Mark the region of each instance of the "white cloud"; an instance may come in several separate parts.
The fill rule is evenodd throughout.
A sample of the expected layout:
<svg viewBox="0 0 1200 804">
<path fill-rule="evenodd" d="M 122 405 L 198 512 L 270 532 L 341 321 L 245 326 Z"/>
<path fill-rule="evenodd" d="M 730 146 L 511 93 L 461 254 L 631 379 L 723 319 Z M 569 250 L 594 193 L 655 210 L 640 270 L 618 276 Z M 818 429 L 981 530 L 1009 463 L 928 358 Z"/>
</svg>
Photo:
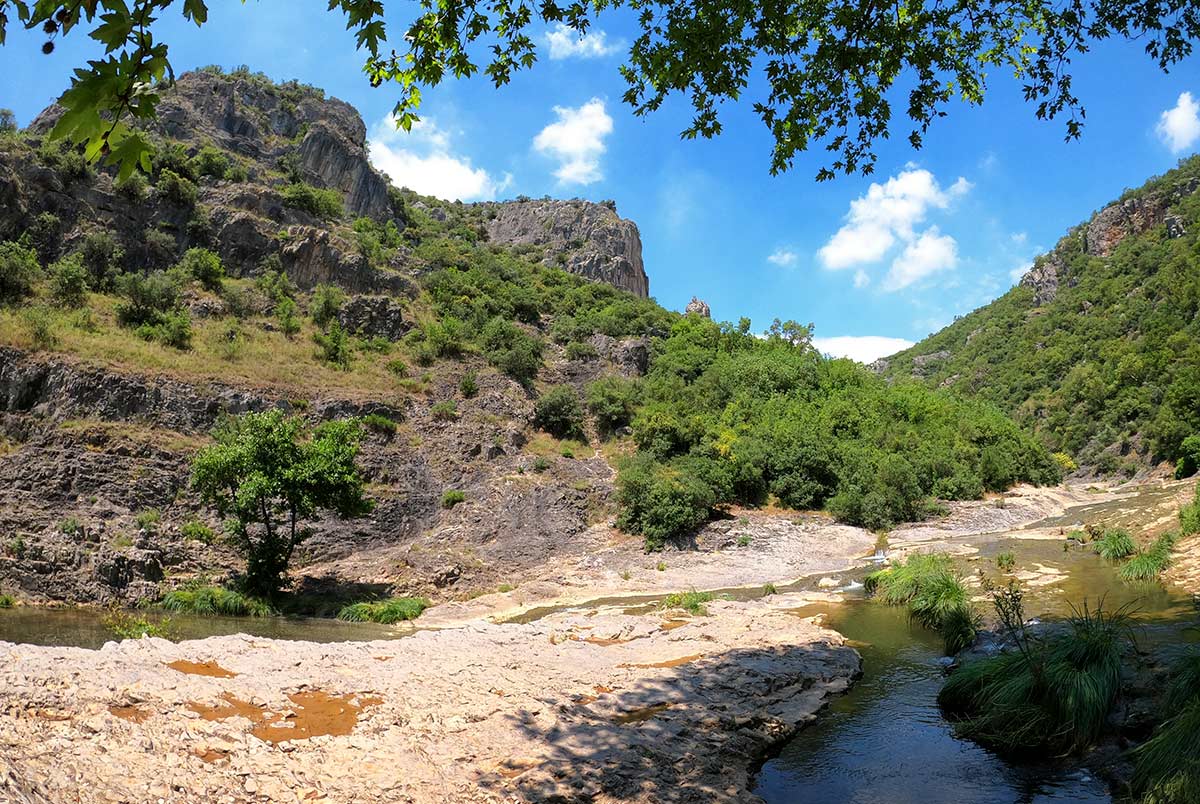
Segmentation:
<svg viewBox="0 0 1200 804">
<path fill-rule="evenodd" d="M 600 158 L 607 149 L 603 139 L 613 131 L 613 119 L 606 113 L 604 102 L 596 97 L 577 108 L 554 106 L 558 120 L 548 125 L 534 138 L 533 145 L 537 151 L 553 158 L 560 163 L 555 175 L 562 184 L 591 184 L 603 178 L 600 166 Z"/>
<path fill-rule="evenodd" d="M 902 253 L 893 260 L 884 284 L 885 290 L 899 290 L 938 272 L 956 267 L 958 259 L 956 240 L 949 236 L 941 234 L 935 225 L 908 242 Z"/>
<path fill-rule="evenodd" d="M 868 273 L 861 269 L 857 269 L 854 274 L 853 281 L 855 288 L 863 288 L 870 284 L 870 277 Z"/>
<path fill-rule="evenodd" d="M 549 47 L 549 54 L 552 61 L 573 58 L 599 58 L 614 54 L 622 48 L 624 44 L 617 42 L 609 43 L 605 31 L 595 31 L 581 35 L 576 31 L 565 24 L 560 22 L 546 33 L 546 41 Z"/>
<path fill-rule="evenodd" d="M 836 357 L 847 357 L 862 363 L 869 363 L 913 346 L 915 342 L 900 338 L 881 336 L 835 336 L 824 338 L 818 337 L 813 339 L 814 346 L 822 353 Z"/>
<path fill-rule="evenodd" d="M 866 194 L 852 201 L 844 224 L 817 253 L 821 265 L 830 270 L 856 268 L 855 285 L 862 288 L 869 280 L 861 266 L 880 262 L 898 244 L 904 244 L 904 252 L 894 260 L 884 289 L 896 290 L 940 270 L 954 267 L 957 261 L 957 245 L 951 237 L 939 234 L 936 227 L 917 231 L 931 210 L 948 208 L 952 201 L 968 192 L 973 185 L 961 176 L 949 188 L 943 188 L 930 171 L 910 166 L 883 184 L 872 183 Z"/>
<path fill-rule="evenodd" d="M 785 247 L 779 247 L 766 258 L 772 264 L 782 267 L 789 267 L 794 266 L 798 259 L 798 254 L 794 251 Z"/>
<path fill-rule="evenodd" d="M 469 157 L 452 154 L 450 134 L 437 126 L 433 120 L 426 118 L 415 123 L 409 132 L 398 129 L 390 116 L 378 122 L 372 129 L 368 144 L 370 159 L 374 166 L 389 176 L 396 185 L 409 188 L 419 193 L 449 200 L 491 200 L 511 184 L 511 174 L 497 180 L 486 169 L 473 167 Z"/>
<path fill-rule="evenodd" d="M 1027 242 L 1028 236 L 1026 232 L 1022 231 L 1020 232 L 1016 232 L 1010 235 L 1010 239 L 1013 244 L 1019 245 L 1023 245 Z"/>
<path fill-rule="evenodd" d="M 1009 277 L 1014 283 L 1019 282 L 1022 277 L 1030 270 L 1031 270 L 1034 264 L 1032 260 L 1027 260 L 1021 262 L 1009 272 Z"/>
<path fill-rule="evenodd" d="M 1200 105 L 1189 92 L 1182 92 L 1179 97 L 1175 106 L 1161 114 L 1156 130 L 1161 140 L 1174 153 L 1180 153 L 1200 140 Z"/>
</svg>

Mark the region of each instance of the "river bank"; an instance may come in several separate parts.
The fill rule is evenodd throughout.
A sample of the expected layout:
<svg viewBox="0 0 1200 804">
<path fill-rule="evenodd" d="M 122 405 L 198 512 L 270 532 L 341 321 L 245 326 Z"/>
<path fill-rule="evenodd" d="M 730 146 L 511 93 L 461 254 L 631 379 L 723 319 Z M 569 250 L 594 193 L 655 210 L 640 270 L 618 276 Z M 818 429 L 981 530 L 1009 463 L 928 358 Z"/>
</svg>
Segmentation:
<svg viewBox="0 0 1200 804">
<path fill-rule="evenodd" d="M 398 641 L 323 644 L 230 636 L 177 643 L 151 639 L 109 644 L 99 651 L 0 644 L 0 790 L 18 802 L 191 801 L 483 802 L 568 800 L 674 802 L 747 800 L 751 767 L 853 681 L 859 670 L 859 655 L 838 635 L 788 611 L 806 602 L 801 595 L 780 595 L 754 602 L 709 602 L 707 617 L 670 614 L 560 613 L 526 625 L 477 624 L 457 629 L 422 632 Z"/>
</svg>

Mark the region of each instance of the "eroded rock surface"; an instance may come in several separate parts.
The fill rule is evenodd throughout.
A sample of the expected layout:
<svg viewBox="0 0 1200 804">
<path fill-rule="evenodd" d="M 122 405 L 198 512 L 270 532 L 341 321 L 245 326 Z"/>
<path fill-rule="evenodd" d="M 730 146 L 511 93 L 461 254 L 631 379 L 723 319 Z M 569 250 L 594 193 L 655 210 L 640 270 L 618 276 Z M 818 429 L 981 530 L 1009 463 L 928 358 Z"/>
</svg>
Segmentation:
<svg viewBox="0 0 1200 804">
<path fill-rule="evenodd" d="M 107 801 L 238 802 L 703 802 L 752 801 L 750 772 L 769 750 L 812 719 L 829 698 L 845 690 L 859 672 L 859 657 L 839 636 L 791 613 L 805 599 L 783 595 L 748 603 L 710 602 L 707 617 L 665 612 L 639 616 L 602 612 L 562 613 L 528 625 L 483 625 L 414 635 L 397 641 L 321 644 L 230 636 L 176 644 L 154 639 L 111 643 L 99 651 L 0 644 L 0 797 L 23 802 Z"/>
</svg>

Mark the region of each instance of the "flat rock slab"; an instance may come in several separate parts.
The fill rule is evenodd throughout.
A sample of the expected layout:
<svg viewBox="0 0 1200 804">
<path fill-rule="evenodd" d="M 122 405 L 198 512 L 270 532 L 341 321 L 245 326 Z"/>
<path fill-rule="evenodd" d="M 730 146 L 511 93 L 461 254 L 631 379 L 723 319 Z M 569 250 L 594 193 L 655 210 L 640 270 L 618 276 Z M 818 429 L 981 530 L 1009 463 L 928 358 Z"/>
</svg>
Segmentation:
<svg viewBox="0 0 1200 804">
<path fill-rule="evenodd" d="M 751 772 L 769 750 L 813 718 L 830 697 L 846 690 L 860 671 L 860 658 L 839 636 L 792 612 L 806 600 L 800 595 L 777 595 L 754 602 L 709 602 L 707 615 L 563 612 L 526 625 L 475 624 L 388 641 L 325 644 L 229 636 L 173 644 L 156 638 L 109 644 L 97 651 L 0 643 L 0 802 L 493 802 L 586 801 L 702 802 L 750 800 Z"/>
</svg>

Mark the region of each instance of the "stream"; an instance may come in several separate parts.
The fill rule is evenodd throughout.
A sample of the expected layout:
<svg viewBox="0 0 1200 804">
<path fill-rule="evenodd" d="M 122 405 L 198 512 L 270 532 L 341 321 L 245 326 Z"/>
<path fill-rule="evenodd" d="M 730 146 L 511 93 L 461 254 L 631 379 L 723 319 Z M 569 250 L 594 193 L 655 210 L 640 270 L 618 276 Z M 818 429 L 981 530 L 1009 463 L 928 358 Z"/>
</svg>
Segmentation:
<svg viewBox="0 0 1200 804">
<path fill-rule="evenodd" d="M 821 615 L 824 624 L 851 639 L 863 657 L 863 676 L 849 693 L 833 702 L 813 725 L 801 731 L 761 768 L 754 792 L 771 804 L 916 804 L 952 800 L 961 804 L 1099 804 L 1113 801 L 1104 782 L 1070 762 L 1013 763 L 969 741 L 958 739 L 935 703 L 946 663 L 938 636 L 910 623 L 904 609 L 887 607 L 864 599 L 859 582 L 868 569 L 861 567 L 836 576 L 843 588 L 842 602 L 811 604 L 796 612 L 802 616 Z M 1138 528 L 1162 491 L 1150 488 L 1126 498 L 1079 506 L 1020 530 L 949 538 L 946 544 L 965 553 L 956 559 L 968 577 L 984 575 L 1002 584 L 1008 577 L 1019 577 L 1025 590 L 1026 616 L 1056 620 L 1070 615 L 1073 606 L 1130 607 L 1137 622 L 1138 645 L 1169 653 L 1200 643 L 1198 606 L 1188 595 L 1157 583 L 1124 584 L 1113 566 L 1084 546 L 1065 547 L 1062 534 L 1082 522 Z M 171 621 L 181 639 L 242 632 L 265 637 L 323 642 L 399 638 L 412 633 L 414 628 L 344 623 L 329 619 L 200 617 L 177 614 Z M 0 640 L 97 648 L 110 639 L 95 609 L 21 607 L 0 612 Z M 597 600 L 573 606 L 531 610 L 514 620 L 527 622 L 564 609 L 618 608 L 632 614 L 653 610 L 661 595 Z M 1017 566 L 1007 575 L 997 570 L 995 557 L 1002 552 L 1013 552 Z M 760 596 L 760 588 L 713 591 L 738 600 Z M 779 587 L 781 592 L 814 590 L 817 578 Z"/>
</svg>

